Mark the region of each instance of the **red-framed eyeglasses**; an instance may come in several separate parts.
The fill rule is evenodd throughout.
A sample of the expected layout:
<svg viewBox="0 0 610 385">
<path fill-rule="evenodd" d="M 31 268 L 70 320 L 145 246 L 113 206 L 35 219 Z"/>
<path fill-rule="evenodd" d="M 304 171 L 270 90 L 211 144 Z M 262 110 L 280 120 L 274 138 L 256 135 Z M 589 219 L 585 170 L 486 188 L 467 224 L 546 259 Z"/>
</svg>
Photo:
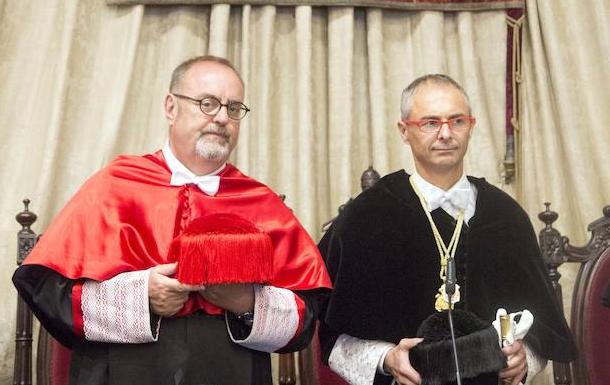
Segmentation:
<svg viewBox="0 0 610 385">
<path fill-rule="evenodd" d="M 462 115 L 446 119 L 440 119 L 430 118 L 418 120 L 403 120 L 405 124 L 417 126 L 421 131 L 428 133 L 433 133 L 439 131 L 443 124 L 448 124 L 450 130 L 455 131 L 465 131 L 471 128 L 477 120 L 472 116 Z"/>
</svg>

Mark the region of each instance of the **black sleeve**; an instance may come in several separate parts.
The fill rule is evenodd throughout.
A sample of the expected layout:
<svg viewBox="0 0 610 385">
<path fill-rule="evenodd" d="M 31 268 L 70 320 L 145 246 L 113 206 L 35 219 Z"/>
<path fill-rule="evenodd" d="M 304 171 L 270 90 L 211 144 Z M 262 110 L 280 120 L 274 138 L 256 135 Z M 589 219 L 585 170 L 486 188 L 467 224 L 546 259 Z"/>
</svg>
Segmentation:
<svg viewBox="0 0 610 385">
<path fill-rule="evenodd" d="M 12 278 L 13 282 L 19 293 L 46 330 L 57 340 L 67 347 L 71 347 L 76 337 L 74 330 L 72 314 L 72 289 L 76 281 L 68 279 L 51 269 L 38 265 L 23 265 L 16 270 Z"/>
<path fill-rule="evenodd" d="M 334 285 L 340 269 L 343 250 L 342 238 L 338 235 L 337 226 L 341 218 L 337 218 L 332 226 L 327 231 L 317 245 L 323 258 L 332 281 Z M 325 365 L 328 365 L 329 357 L 338 338 L 343 332 L 332 328 L 326 321 L 326 315 L 329 308 L 329 303 L 332 296 L 332 292 L 327 292 L 318 297 L 319 309 L 319 324 L 318 335 L 320 346 L 320 358 Z M 393 377 L 376 373 L 374 378 L 373 385 L 389 385 L 393 382 Z"/>
<path fill-rule="evenodd" d="M 277 351 L 277 353 L 285 353 L 298 351 L 303 349 L 308 346 L 312 338 L 316 328 L 316 322 L 319 312 L 320 297 L 325 295 L 329 290 L 325 288 L 324 288 L 310 290 L 296 291 L 293 292 L 305 303 L 305 310 L 303 316 L 303 327 L 299 334 L 294 337 L 287 345 Z"/>
<path fill-rule="evenodd" d="M 332 329 L 325 321 L 325 319 L 331 294 L 327 293 L 319 297 L 319 328 L 318 335 L 320 346 L 321 359 L 324 364 L 328 366 L 328 360 L 336 341 L 341 333 Z M 323 258 L 332 281 L 334 282 L 338 267 L 338 262 L 341 251 L 340 244 L 334 236 L 334 224 L 324 235 L 318 245 L 318 247 Z"/>
</svg>

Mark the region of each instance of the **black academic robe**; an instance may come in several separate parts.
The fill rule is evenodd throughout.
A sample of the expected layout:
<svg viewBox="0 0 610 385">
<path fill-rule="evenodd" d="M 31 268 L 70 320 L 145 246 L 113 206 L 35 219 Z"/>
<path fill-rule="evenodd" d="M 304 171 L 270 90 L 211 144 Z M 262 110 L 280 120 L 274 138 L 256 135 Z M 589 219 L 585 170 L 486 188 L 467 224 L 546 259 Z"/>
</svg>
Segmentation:
<svg viewBox="0 0 610 385">
<path fill-rule="evenodd" d="M 327 362 L 337 337 L 343 333 L 363 339 L 380 340 L 397 343 L 404 337 L 414 337 L 421 322 L 434 312 L 435 295 L 441 283 L 439 276 L 439 256 L 429 223 L 405 171 L 399 171 L 386 176 L 347 205 L 318 245 L 324 257 L 335 288 L 322 305 L 320 335 L 323 361 Z M 510 196 L 482 179 L 468 177 L 478 191 L 475 215 L 463 230 L 456 255 L 458 282 L 461 286 L 461 300 L 457 307 L 475 313 L 478 317 L 491 323 L 498 308 L 502 307 L 511 312 L 529 309 L 536 319 L 525 340 L 529 347 L 545 358 L 565 362 L 572 360 L 576 353 L 574 342 L 548 279 L 532 226 L 526 213 Z M 456 222 L 441 209 L 433 211 L 433 218 L 447 244 Z M 377 375 L 375 384 L 389 383 L 390 378 Z"/>
</svg>

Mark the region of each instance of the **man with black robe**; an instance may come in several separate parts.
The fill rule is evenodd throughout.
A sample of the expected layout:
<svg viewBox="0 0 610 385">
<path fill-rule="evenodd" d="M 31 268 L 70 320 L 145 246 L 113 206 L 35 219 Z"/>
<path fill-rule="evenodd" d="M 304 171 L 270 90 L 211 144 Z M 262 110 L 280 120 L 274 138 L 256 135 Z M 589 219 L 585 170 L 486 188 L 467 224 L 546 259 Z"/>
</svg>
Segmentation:
<svg viewBox="0 0 610 385">
<path fill-rule="evenodd" d="M 165 103 L 165 114 L 169 124 L 169 140 L 162 150 L 143 156 L 121 156 L 88 180 L 58 215 L 13 278 L 16 287 L 46 329 L 63 344 L 72 348 L 70 384 L 150 384 L 272 385 L 269 352 L 301 350 L 311 339 L 316 312 L 317 295 L 330 287 L 330 281 L 316 246 L 289 209 L 269 187 L 246 176 L 226 161 L 237 142 L 240 121 L 249 110 L 243 103 L 244 85 L 240 75 L 227 60 L 210 56 L 189 59 L 175 69 Z M 210 214 L 235 215 L 248 221 L 270 237 L 272 248 L 272 279 L 261 284 L 239 283 L 198 286 L 183 284 L 176 279 L 177 260 L 170 251 L 170 244 L 197 218 L 209 218 Z M 251 254 L 242 249 L 238 258 L 249 259 Z"/>
<path fill-rule="evenodd" d="M 575 358 L 575 346 L 546 274 L 532 225 L 523 209 L 508 195 L 481 178 L 468 177 L 464 174 L 463 161 L 474 123 L 467 95 L 459 84 L 445 75 L 427 75 L 417 79 L 403 91 L 399 129 L 403 141 L 411 147 L 416 171 L 410 176 L 403 170 L 387 175 L 344 207 L 341 213 L 319 244 L 335 288 L 322 307 L 320 337 L 323 361 L 352 385 L 389 384 L 421 384 L 422 378 L 409 359 L 409 351 L 423 340 L 415 337 L 419 327 L 428 316 L 447 307 L 444 283 L 447 256 L 452 254 L 456 263 L 458 295 L 454 297 L 455 307 L 472 313 L 489 324 L 495 319 L 497 309 L 504 308 L 510 313 L 527 309 L 533 313 L 534 322 L 527 336 L 501 349 L 506 358 L 506 368 L 473 380 L 478 384 L 496 384 L 499 377 L 505 383 L 515 385 L 531 378 L 543 368 L 548 359 L 566 362 Z"/>
</svg>

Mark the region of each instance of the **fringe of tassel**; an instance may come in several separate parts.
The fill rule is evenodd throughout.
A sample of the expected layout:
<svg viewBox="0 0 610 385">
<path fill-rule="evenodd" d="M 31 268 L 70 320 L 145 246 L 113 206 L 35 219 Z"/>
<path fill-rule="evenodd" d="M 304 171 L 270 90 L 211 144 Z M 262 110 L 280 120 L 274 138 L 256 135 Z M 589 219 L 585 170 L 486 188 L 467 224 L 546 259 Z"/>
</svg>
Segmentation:
<svg viewBox="0 0 610 385">
<path fill-rule="evenodd" d="M 216 214 L 197 219 L 187 228 L 185 232 L 175 239 L 170 249 L 178 263 L 176 278 L 182 283 L 194 285 L 206 285 L 236 283 L 267 283 L 273 278 L 273 247 L 270 237 L 244 218 L 229 214 Z"/>
</svg>

